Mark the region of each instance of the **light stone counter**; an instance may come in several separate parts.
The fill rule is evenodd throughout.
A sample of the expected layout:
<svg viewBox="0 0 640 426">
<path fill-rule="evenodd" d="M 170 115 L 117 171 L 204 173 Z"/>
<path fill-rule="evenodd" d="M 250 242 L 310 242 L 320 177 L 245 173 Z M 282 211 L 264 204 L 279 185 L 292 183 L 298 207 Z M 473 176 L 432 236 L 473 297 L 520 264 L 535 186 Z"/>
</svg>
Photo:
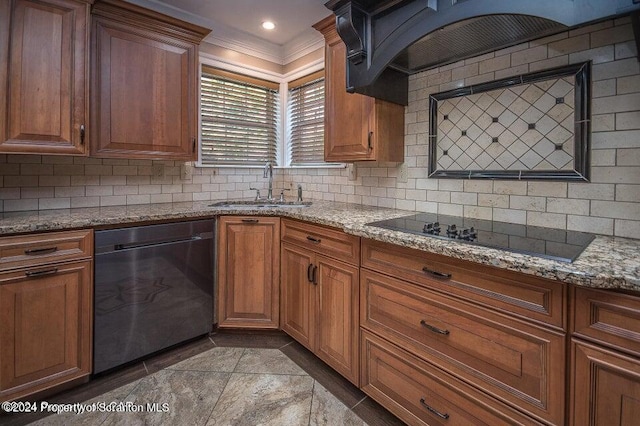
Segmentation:
<svg viewBox="0 0 640 426">
<path fill-rule="evenodd" d="M 236 209 L 224 207 L 210 207 L 211 202 L 193 202 L 93 208 L 21 212 L 0 214 L 0 236 L 5 235 L 82 228 L 94 228 L 124 226 L 142 222 L 209 218 L 224 214 L 277 216 L 293 218 L 339 228 L 350 234 L 493 266 L 583 286 L 603 288 L 616 288 L 640 291 L 640 240 L 598 236 L 572 264 L 454 241 L 449 241 L 369 226 L 365 223 L 414 214 L 416 212 L 341 203 L 314 201 L 312 206 L 301 208 L 272 208 Z"/>
</svg>

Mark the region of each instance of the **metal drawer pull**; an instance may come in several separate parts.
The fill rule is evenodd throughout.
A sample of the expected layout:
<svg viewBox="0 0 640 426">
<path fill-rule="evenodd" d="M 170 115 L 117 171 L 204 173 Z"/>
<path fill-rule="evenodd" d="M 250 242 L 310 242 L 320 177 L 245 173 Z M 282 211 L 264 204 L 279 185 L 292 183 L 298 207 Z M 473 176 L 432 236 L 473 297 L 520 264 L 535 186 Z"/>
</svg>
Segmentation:
<svg viewBox="0 0 640 426">
<path fill-rule="evenodd" d="M 308 266 L 307 271 L 307 278 L 310 283 L 312 283 L 313 282 L 312 271 L 313 264 L 310 263 Z"/>
<path fill-rule="evenodd" d="M 259 223 L 259 220 L 257 219 L 242 219 L 242 222 L 245 223 Z"/>
<path fill-rule="evenodd" d="M 26 271 L 25 274 L 26 277 L 36 277 L 46 275 L 54 274 L 58 272 L 58 268 L 52 268 L 52 269 L 36 271 Z"/>
<path fill-rule="evenodd" d="M 441 418 L 447 420 L 450 416 L 446 413 L 442 413 L 428 405 L 426 403 L 424 398 L 420 398 L 420 403 L 430 412 Z"/>
<path fill-rule="evenodd" d="M 321 242 L 321 239 L 318 239 L 311 236 L 307 236 L 306 238 L 313 243 L 317 243 L 316 244 Z"/>
<path fill-rule="evenodd" d="M 312 282 L 314 285 L 318 285 L 317 278 L 318 278 L 317 275 L 318 267 L 314 265 L 313 269 L 312 270 Z"/>
<path fill-rule="evenodd" d="M 444 329 L 440 329 L 429 324 L 424 320 L 421 320 L 420 323 L 421 325 L 434 332 L 443 335 L 448 335 L 450 334 L 449 330 Z"/>
<path fill-rule="evenodd" d="M 58 250 L 57 246 L 53 246 L 55 247 L 40 248 L 36 249 L 28 249 L 24 250 L 25 255 L 29 255 L 31 256 L 36 255 L 40 255 L 52 253 Z"/>
<path fill-rule="evenodd" d="M 426 266 L 422 268 L 422 271 L 427 273 L 437 278 L 446 279 L 450 279 L 452 275 L 447 273 L 444 273 L 429 269 Z"/>
</svg>

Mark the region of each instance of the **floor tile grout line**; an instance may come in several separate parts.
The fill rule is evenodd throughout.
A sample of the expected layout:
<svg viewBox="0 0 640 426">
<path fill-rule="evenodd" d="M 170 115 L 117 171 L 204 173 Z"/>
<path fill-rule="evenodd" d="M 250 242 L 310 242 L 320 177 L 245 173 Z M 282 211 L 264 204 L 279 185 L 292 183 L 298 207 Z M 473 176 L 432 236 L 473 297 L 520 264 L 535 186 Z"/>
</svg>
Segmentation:
<svg viewBox="0 0 640 426">
<path fill-rule="evenodd" d="M 228 377 L 221 391 L 219 396 L 214 405 L 211 411 L 203 425 L 204 426 L 208 424 L 211 417 L 223 395 L 230 381 L 232 376 L 234 373 L 233 372 L 229 373 L 228 372 Z"/>
<path fill-rule="evenodd" d="M 314 378 L 313 381 L 311 393 L 311 399 L 309 408 L 308 425 L 309 426 L 311 426 L 311 419 L 313 407 L 313 403 L 314 399 L 315 391 L 316 380 Z"/>
<path fill-rule="evenodd" d="M 369 397 L 365 395 L 365 396 L 352 407 L 351 406 L 351 410 L 353 410 L 360 404 Z"/>
<path fill-rule="evenodd" d="M 145 361 L 142 361 L 143 366 L 145 370 L 147 377 L 150 374 Z"/>
</svg>

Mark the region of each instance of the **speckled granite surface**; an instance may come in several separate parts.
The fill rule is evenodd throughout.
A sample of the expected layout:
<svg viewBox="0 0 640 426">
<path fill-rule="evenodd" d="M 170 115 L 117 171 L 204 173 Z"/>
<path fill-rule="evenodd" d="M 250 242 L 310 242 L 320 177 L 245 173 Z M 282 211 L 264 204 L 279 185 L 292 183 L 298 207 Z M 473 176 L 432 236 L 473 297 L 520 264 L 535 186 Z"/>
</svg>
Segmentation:
<svg viewBox="0 0 640 426">
<path fill-rule="evenodd" d="M 382 241 L 529 274 L 584 286 L 604 288 L 619 288 L 640 291 L 640 240 L 606 237 L 597 237 L 585 251 L 571 264 L 520 254 L 466 244 L 462 242 L 448 241 L 368 226 L 368 222 L 409 215 L 415 212 L 350 204 L 315 201 L 312 206 L 301 208 L 247 208 L 209 207 L 210 202 L 176 203 L 63 210 L 38 211 L 0 214 L 0 235 L 91 227 L 99 227 L 150 221 L 191 219 L 211 217 L 222 214 L 255 215 L 274 215 L 299 219 L 315 223 L 339 228 L 350 234 Z"/>
</svg>

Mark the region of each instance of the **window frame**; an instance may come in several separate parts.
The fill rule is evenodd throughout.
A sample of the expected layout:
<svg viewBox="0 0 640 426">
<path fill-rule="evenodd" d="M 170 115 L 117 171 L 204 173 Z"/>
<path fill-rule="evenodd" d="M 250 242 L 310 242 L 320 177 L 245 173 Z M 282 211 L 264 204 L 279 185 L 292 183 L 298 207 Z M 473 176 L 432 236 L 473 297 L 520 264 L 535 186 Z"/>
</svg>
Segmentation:
<svg viewBox="0 0 640 426">
<path fill-rule="evenodd" d="M 290 126 L 286 112 L 288 100 L 288 84 L 293 81 L 324 69 L 324 59 L 316 60 L 290 72 L 283 74 L 220 58 L 216 56 L 200 52 L 198 83 L 198 106 L 197 110 L 198 116 L 198 158 L 194 165 L 201 168 L 236 168 L 259 169 L 265 166 L 249 165 L 203 164 L 201 157 L 202 135 L 201 104 L 201 81 L 203 66 L 215 68 L 264 80 L 272 81 L 279 84 L 280 125 L 278 130 L 276 160 L 278 164 L 274 168 L 292 169 L 347 168 L 345 163 L 326 163 L 310 165 L 292 165 L 287 146 L 286 133 Z"/>
<path fill-rule="evenodd" d="M 281 88 L 279 83 L 224 70 L 206 65 L 202 65 L 200 79 L 199 114 L 199 160 L 202 165 L 221 166 L 263 166 L 265 161 L 276 162 L 280 134 L 280 92 Z M 208 143 L 207 160 L 205 165 L 202 157 L 205 157 L 203 137 L 205 124 L 208 132 L 216 136 L 215 140 L 220 141 L 221 145 Z M 215 118 L 209 117 L 203 121 L 203 105 L 214 114 Z M 260 155 L 261 159 L 255 157 L 250 164 L 245 162 L 249 157 L 244 156 L 244 152 Z M 211 90 L 203 91 L 205 75 Z M 203 103 L 203 96 L 210 95 L 209 103 Z M 258 121 L 246 118 L 249 116 L 255 117 Z M 217 164 L 214 160 L 223 161 Z"/>
</svg>

